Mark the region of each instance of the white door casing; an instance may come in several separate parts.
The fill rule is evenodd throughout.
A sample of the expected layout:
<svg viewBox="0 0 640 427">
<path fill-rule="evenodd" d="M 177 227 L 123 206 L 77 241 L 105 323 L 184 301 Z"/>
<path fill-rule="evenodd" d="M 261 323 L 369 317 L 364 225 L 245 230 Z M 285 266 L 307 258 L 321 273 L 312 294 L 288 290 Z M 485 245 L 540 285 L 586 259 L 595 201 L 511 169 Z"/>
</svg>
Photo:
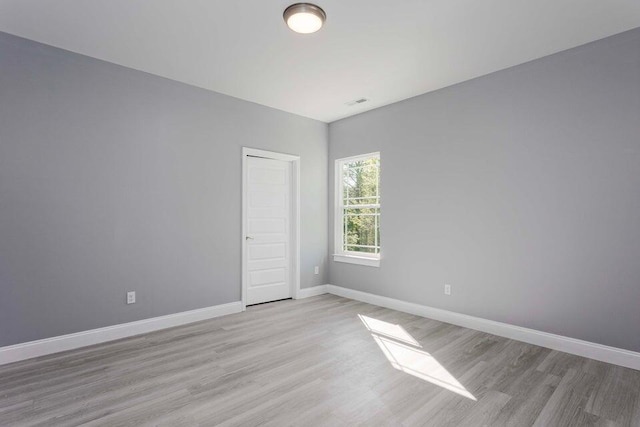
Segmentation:
<svg viewBox="0 0 640 427">
<path fill-rule="evenodd" d="M 296 298 L 299 288 L 299 157 L 245 148 L 243 152 L 243 249 L 242 294 L 243 306 L 293 297 Z"/>
</svg>

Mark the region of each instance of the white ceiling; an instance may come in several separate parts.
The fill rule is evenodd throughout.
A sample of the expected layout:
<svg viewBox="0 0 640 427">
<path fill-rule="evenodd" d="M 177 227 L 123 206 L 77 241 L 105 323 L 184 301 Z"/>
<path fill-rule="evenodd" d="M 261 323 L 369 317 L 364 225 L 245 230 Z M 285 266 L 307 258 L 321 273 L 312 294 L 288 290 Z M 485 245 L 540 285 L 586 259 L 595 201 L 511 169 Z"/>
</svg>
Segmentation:
<svg viewBox="0 0 640 427">
<path fill-rule="evenodd" d="M 329 122 L 547 55 L 640 26 L 640 0 L 315 0 L 327 13 L 327 23 L 320 32 L 310 35 L 292 33 L 283 22 L 282 13 L 292 0 L 0 0 L 0 30 L 79 53 L 322 121 Z M 371 99 L 367 103 L 349 107 L 345 103 L 361 97 Z"/>
</svg>

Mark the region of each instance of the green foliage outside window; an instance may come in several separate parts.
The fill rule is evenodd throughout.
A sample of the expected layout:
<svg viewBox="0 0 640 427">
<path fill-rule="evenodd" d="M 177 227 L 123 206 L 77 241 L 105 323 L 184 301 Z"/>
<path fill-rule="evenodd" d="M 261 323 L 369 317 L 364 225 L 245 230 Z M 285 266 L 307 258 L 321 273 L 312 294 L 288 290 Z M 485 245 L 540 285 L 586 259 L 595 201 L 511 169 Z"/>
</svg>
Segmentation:
<svg viewBox="0 0 640 427">
<path fill-rule="evenodd" d="M 380 250 L 379 220 L 380 214 L 379 181 L 380 159 L 375 157 L 367 159 L 355 161 L 343 164 L 342 174 L 343 184 L 343 234 L 344 238 L 343 245 L 345 251 L 378 254 Z"/>
</svg>

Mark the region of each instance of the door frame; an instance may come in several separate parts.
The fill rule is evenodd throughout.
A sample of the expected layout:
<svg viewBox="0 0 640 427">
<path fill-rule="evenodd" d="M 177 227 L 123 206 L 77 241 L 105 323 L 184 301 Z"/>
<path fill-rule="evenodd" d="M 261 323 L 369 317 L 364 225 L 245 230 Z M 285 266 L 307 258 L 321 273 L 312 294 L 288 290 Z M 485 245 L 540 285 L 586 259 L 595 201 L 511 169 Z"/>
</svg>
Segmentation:
<svg viewBox="0 0 640 427">
<path fill-rule="evenodd" d="M 291 294 L 293 299 L 298 299 L 300 291 L 300 157 L 295 155 L 281 153 L 268 151 L 246 147 L 242 147 L 242 232 L 241 236 L 242 258 L 242 286 L 241 293 L 242 311 L 246 310 L 248 287 L 246 238 L 248 229 L 247 224 L 247 197 L 248 185 L 247 181 L 248 165 L 248 157 L 257 157 L 290 162 L 292 167 L 291 173 L 292 195 L 291 193 L 290 232 L 290 272 Z"/>
</svg>

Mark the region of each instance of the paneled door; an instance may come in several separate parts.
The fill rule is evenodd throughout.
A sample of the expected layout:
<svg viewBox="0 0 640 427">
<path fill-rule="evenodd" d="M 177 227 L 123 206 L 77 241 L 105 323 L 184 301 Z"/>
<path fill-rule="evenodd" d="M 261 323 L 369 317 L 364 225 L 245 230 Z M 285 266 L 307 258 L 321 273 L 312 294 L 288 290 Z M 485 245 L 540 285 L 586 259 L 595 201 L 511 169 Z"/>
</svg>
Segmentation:
<svg viewBox="0 0 640 427">
<path fill-rule="evenodd" d="M 246 267 L 247 305 L 283 299 L 292 297 L 291 274 L 291 239 L 292 167 L 291 162 L 250 156 L 247 159 L 246 190 L 246 233 L 245 237 Z"/>
</svg>

